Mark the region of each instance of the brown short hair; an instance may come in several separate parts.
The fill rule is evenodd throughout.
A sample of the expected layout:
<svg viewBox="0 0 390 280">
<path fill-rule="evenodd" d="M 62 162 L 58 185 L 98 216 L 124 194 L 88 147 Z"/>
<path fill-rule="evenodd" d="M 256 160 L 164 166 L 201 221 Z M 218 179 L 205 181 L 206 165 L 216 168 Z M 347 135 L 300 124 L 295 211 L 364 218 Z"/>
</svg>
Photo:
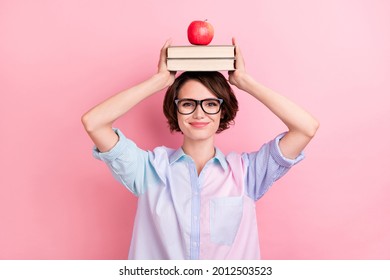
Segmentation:
<svg viewBox="0 0 390 280">
<path fill-rule="evenodd" d="M 178 124 L 177 113 L 177 109 L 174 100 L 178 98 L 179 92 L 181 88 L 187 81 L 192 80 L 200 82 L 218 98 L 223 98 L 222 109 L 222 115 L 217 133 L 219 133 L 228 128 L 234 123 L 234 119 L 238 110 L 238 102 L 231 87 L 224 76 L 219 72 L 184 72 L 179 76 L 177 77 L 172 85 L 168 88 L 164 98 L 163 107 L 163 111 L 168 121 L 171 132 L 177 131 L 181 131 Z"/>
</svg>

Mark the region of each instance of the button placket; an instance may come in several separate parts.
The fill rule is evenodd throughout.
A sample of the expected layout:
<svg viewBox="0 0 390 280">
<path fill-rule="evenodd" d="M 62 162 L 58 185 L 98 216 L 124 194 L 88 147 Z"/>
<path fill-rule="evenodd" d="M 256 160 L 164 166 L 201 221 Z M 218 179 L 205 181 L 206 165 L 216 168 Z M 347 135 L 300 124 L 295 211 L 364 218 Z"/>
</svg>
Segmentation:
<svg viewBox="0 0 390 280">
<path fill-rule="evenodd" d="M 193 161 L 189 160 L 190 179 L 191 183 L 191 221 L 190 252 L 190 259 L 199 259 L 200 237 L 200 221 L 199 217 L 200 213 L 200 185 L 199 178 L 197 174 L 196 167 Z"/>
</svg>

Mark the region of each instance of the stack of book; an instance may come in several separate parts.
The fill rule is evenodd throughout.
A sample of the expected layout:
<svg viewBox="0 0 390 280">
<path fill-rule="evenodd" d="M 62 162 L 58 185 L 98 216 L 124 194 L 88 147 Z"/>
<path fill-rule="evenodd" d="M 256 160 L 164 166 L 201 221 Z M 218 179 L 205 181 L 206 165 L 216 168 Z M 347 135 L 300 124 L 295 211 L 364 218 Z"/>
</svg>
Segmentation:
<svg viewBox="0 0 390 280">
<path fill-rule="evenodd" d="M 168 47 L 167 54 L 167 66 L 169 71 L 225 71 L 234 70 L 235 52 L 234 45 L 213 45 L 201 46 L 190 45 L 186 46 L 174 46 Z"/>
</svg>

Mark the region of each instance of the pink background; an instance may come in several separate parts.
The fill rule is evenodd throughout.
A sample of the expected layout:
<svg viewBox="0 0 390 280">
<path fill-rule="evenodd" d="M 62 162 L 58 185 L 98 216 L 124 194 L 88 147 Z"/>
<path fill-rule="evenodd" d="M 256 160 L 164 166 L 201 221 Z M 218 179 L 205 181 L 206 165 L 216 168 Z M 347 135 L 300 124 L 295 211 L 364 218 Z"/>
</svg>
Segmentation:
<svg viewBox="0 0 390 280">
<path fill-rule="evenodd" d="M 197 0 L 192 6 L 186 1 L 151 1 L 99 0 L 37 1 L 3 0 L 0 4 L 0 169 L 0 259 L 126 259 L 130 242 L 136 199 L 113 179 L 103 164 L 91 157 L 92 143 L 84 131 L 80 121 L 81 115 L 92 106 L 115 93 L 145 79 L 155 72 L 160 46 L 171 36 L 176 44 L 187 44 L 186 29 L 192 20 L 207 18 L 216 30 L 212 44 L 229 44 L 235 35 L 244 54 L 248 71 L 258 80 L 302 105 L 320 120 L 321 128 L 306 152 L 307 158 L 277 183 L 258 204 L 258 217 L 263 259 L 390 259 L 390 206 L 389 145 L 390 3 L 383 0 L 278 0 L 242 0 L 237 3 L 223 1 Z M 218 136 L 217 145 L 224 151 L 252 151 L 285 129 L 278 119 L 247 94 L 236 90 L 241 107 L 234 127 Z M 170 135 L 161 110 L 163 92 L 145 101 L 115 124 L 144 149 L 151 149 L 157 145 L 180 146 L 180 135 Z"/>
</svg>

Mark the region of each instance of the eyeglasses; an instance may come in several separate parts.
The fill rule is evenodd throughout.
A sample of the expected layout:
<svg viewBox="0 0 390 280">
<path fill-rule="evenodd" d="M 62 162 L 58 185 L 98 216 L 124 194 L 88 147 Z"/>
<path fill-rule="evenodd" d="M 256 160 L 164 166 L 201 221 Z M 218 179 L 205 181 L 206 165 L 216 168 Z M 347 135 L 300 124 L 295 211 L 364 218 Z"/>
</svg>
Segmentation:
<svg viewBox="0 0 390 280">
<path fill-rule="evenodd" d="M 223 99 L 213 98 L 210 98 L 201 100 L 187 99 L 176 99 L 175 102 L 179 113 L 184 115 L 188 115 L 192 113 L 196 110 L 197 106 L 200 105 L 203 111 L 207 114 L 218 114 L 221 109 L 221 105 L 223 101 Z"/>
</svg>

